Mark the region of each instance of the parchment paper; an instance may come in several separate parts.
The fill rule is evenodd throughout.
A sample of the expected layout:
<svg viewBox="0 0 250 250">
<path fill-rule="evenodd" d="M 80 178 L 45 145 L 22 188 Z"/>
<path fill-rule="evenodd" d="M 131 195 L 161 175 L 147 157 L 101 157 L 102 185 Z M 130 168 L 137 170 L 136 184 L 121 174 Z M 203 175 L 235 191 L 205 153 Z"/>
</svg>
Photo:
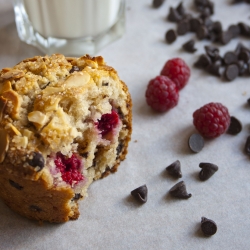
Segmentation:
<svg viewBox="0 0 250 250">
<path fill-rule="evenodd" d="M 113 66 L 129 87 L 133 101 L 133 133 L 127 158 L 120 166 L 117 173 L 93 183 L 89 190 L 89 197 L 80 202 L 81 217 L 76 221 L 56 225 L 45 223 L 41 226 L 37 223 L 21 217 L 11 210 L 0 200 L 0 250 L 72 249 L 122 249 L 214 249 L 250 249 L 250 218 L 249 214 L 250 200 L 249 194 L 250 188 L 250 158 L 243 152 L 246 138 L 249 134 L 250 107 L 245 103 L 250 96 L 250 77 L 241 77 L 232 82 L 226 82 L 196 69 L 192 66 L 200 54 L 204 52 L 204 45 L 210 44 L 209 40 L 196 42 L 197 52 L 193 55 L 180 50 L 182 44 L 195 36 L 191 33 L 180 37 L 171 45 L 167 45 L 164 40 L 165 32 L 171 28 L 176 28 L 176 24 L 165 21 L 171 5 L 176 7 L 180 1 L 167 0 L 160 9 L 152 9 L 150 0 L 127 0 L 126 19 L 126 32 L 123 37 L 101 50 L 98 54 L 102 55 L 108 64 Z M 182 57 L 191 68 L 192 72 L 188 85 L 181 90 L 178 106 L 166 113 L 158 114 L 152 111 L 145 102 L 145 92 L 148 81 L 158 75 L 165 62 L 172 57 Z M 192 112 L 208 102 L 221 102 L 228 107 L 230 114 L 236 117 L 242 122 L 243 130 L 238 136 L 225 135 L 213 140 L 206 140 L 205 146 L 201 152 L 197 154 L 191 152 L 188 147 L 188 138 L 195 130 L 192 124 Z M 13 66 L 24 58 L 43 54 L 35 48 L 21 42 L 17 35 L 12 7 L 10 1 L 0 0 L 0 68 Z M 212 17 L 213 20 L 223 20 L 224 30 L 231 24 L 243 21 L 250 25 L 250 4 L 231 5 L 229 0 L 215 1 L 215 13 Z M 180 180 L 184 180 L 192 197 L 187 200 L 172 199 L 168 193 L 169 189 Z M 219 171 L 207 181 L 201 182 L 198 178 L 199 162 L 210 162 L 219 165 Z M 203 215 L 217 222 L 218 230 L 213 237 L 204 237 L 200 230 L 200 220 Z M 148 186 L 148 202 L 139 206 L 130 195 L 130 191 L 144 184 Z M 165 168 L 178 158 L 181 163 L 183 178 L 176 180 L 166 174 Z M 240 39 L 234 39 L 227 45 L 220 48 L 221 55 L 235 48 Z M 185 0 L 183 5 L 194 12 L 191 0 Z M 244 44 L 250 48 L 249 40 L 241 38 Z"/>
</svg>

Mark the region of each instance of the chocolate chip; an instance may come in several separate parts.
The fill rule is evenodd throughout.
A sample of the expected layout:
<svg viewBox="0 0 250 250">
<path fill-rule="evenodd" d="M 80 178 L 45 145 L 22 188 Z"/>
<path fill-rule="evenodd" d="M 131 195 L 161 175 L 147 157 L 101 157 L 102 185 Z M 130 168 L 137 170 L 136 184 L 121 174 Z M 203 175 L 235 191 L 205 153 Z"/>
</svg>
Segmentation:
<svg viewBox="0 0 250 250">
<path fill-rule="evenodd" d="M 197 31 L 198 27 L 202 25 L 202 20 L 199 18 L 192 18 L 189 20 L 190 30 L 190 31 L 195 32 Z"/>
<path fill-rule="evenodd" d="M 185 11 L 186 13 L 184 6 L 183 8 L 183 4 L 181 1 L 177 7 L 176 6 L 176 11 L 181 15 L 179 16 L 183 16 L 181 17 L 185 16 Z"/>
<path fill-rule="evenodd" d="M 213 220 L 205 218 L 206 217 L 202 217 L 201 220 L 201 229 L 204 234 L 204 235 L 209 236 L 210 236 L 214 235 L 217 231 L 217 226 L 215 222 Z"/>
<path fill-rule="evenodd" d="M 250 136 L 248 136 L 245 144 L 245 151 L 249 156 L 250 154 Z"/>
<path fill-rule="evenodd" d="M 208 67 L 212 63 L 210 57 L 208 55 L 204 54 L 202 54 L 194 64 L 195 67 L 204 69 Z"/>
<path fill-rule="evenodd" d="M 250 26 L 249 26 L 246 24 L 242 22 L 238 23 L 238 25 L 240 30 L 240 34 L 244 36 L 249 37 L 250 35 Z"/>
<path fill-rule="evenodd" d="M 200 171 L 199 176 L 200 180 L 204 181 L 209 179 L 217 170 L 218 172 L 218 166 L 214 164 L 210 163 L 201 163 L 200 162 L 199 167 L 203 169 Z"/>
<path fill-rule="evenodd" d="M 102 82 L 102 86 L 109 86 L 109 82 Z"/>
<path fill-rule="evenodd" d="M 74 197 L 73 196 L 72 201 L 74 201 L 78 200 L 83 197 L 80 193 L 76 193 Z"/>
<path fill-rule="evenodd" d="M 231 116 L 230 119 L 230 123 L 229 127 L 227 131 L 228 134 L 235 135 L 241 132 L 242 128 L 242 124 L 241 123 L 238 119 L 233 116 Z"/>
<path fill-rule="evenodd" d="M 188 41 L 182 45 L 182 46 L 185 51 L 193 53 L 194 52 L 198 49 L 194 48 L 195 41 L 192 39 Z"/>
<path fill-rule="evenodd" d="M 247 51 L 241 51 L 238 56 L 239 61 L 240 60 L 242 60 L 246 63 L 249 63 L 250 59 L 250 53 Z"/>
<path fill-rule="evenodd" d="M 178 160 L 177 160 L 171 164 L 167 167 L 166 168 L 167 172 L 174 177 L 179 178 L 183 177 L 182 176 L 181 167 L 180 161 Z"/>
<path fill-rule="evenodd" d="M 220 59 L 219 50 L 217 47 L 211 46 L 204 46 L 206 53 L 210 58 L 213 62 L 216 61 Z"/>
<path fill-rule="evenodd" d="M 80 153 L 80 154 L 83 158 L 87 158 L 89 154 L 89 152 L 82 152 L 84 153 Z"/>
<path fill-rule="evenodd" d="M 69 73 L 72 73 L 76 71 L 80 71 L 79 67 L 77 66 L 72 66 L 71 71 L 70 69 Z"/>
<path fill-rule="evenodd" d="M 119 156 L 122 151 L 124 147 L 124 145 L 123 141 L 120 141 L 116 149 L 117 156 Z"/>
<path fill-rule="evenodd" d="M 165 0 L 153 0 L 153 3 L 152 4 L 154 8 L 158 8 L 162 5 Z"/>
<path fill-rule="evenodd" d="M 235 49 L 235 51 L 234 51 L 237 56 L 241 53 L 239 52 L 246 51 L 250 52 L 248 48 L 245 47 L 242 43 L 238 43 Z"/>
<path fill-rule="evenodd" d="M 220 35 L 222 32 L 222 26 L 221 22 L 217 21 L 213 22 L 213 24 L 211 28 L 213 32 L 214 32 L 218 35 Z"/>
<path fill-rule="evenodd" d="M 170 8 L 169 13 L 167 19 L 172 22 L 178 22 L 182 20 L 182 16 L 179 14 L 177 10 L 171 7 Z"/>
<path fill-rule="evenodd" d="M 209 17 L 211 14 L 210 8 L 206 7 L 205 8 L 201 10 L 201 14 L 200 17 L 203 18 Z"/>
<path fill-rule="evenodd" d="M 35 205 L 32 205 L 29 207 L 31 211 L 36 212 L 40 212 L 43 210 L 41 208 Z"/>
<path fill-rule="evenodd" d="M 165 39 L 169 44 L 173 43 L 176 39 L 177 38 L 177 34 L 175 30 L 171 29 L 167 31 L 165 35 Z"/>
<path fill-rule="evenodd" d="M 28 160 L 29 165 L 35 168 L 37 172 L 41 171 L 43 169 L 44 165 L 44 158 L 41 153 L 37 152 L 33 152 Z"/>
<path fill-rule="evenodd" d="M 10 185 L 14 187 L 19 190 L 22 190 L 24 188 L 17 183 L 9 179 L 9 181 Z"/>
<path fill-rule="evenodd" d="M 185 20 L 180 21 L 177 26 L 177 34 L 180 35 L 185 35 L 190 29 L 189 21 L 184 19 Z"/>
<path fill-rule="evenodd" d="M 239 75 L 244 75 L 247 71 L 247 64 L 245 64 L 245 62 L 241 60 L 238 60 L 240 61 L 236 61 L 238 62 L 236 63 L 239 69 Z"/>
<path fill-rule="evenodd" d="M 233 52 L 231 51 L 227 51 L 229 52 L 226 52 L 223 58 L 224 63 L 227 65 L 234 63 L 236 63 L 238 60 L 237 55 Z"/>
<path fill-rule="evenodd" d="M 202 17 L 204 18 L 200 17 L 203 19 L 203 23 L 208 29 L 208 30 L 212 29 L 213 25 L 213 21 L 208 17 Z"/>
<path fill-rule="evenodd" d="M 199 134 L 195 134 L 197 133 L 193 134 L 189 137 L 188 143 L 189 147 L 193 152 L 197 153 L 201 151 L 203 149 L 204 145 L 204 141 L 203 137 Z"/>
<path fill-rule="evenodd" d="M 172 196 L 178 198 L 187 199 L 191 197 L 192 195 L 187 193 L 186 189 L 186 185 L 185 185 L 184 181 L 180 181 L 171 188 L 170 191 L 169 191 Z"/>
<path fill-rule="evenodd" d="M 247 104 L 250 105 L 250 98 L 247 99 Z"/>
<path fill-rule="evenodd" d="M 229 26 L 228 30 L 231 32 L 232 38 L 235 38 L 239 36 L 241 32 L 241 31 L 238 25 L 233 24 Z"/>
<path fill-rule="evenodd" d="M 207 27 L 203 25 L 199 26 L 196 32 L 197 38 L 201 40 L 204 40 L 202 39 L 208 38 L 208 36 L 209 32 Z"/>
<path fill-rule="evenodd" d="M 220 78 L 221 74 L 220 70 L 221 62 L 222 61 L 218 60 L 216 61 L 207 67 L 207 71 L 211 74 L 215 76 L 219 76 Z"/>
<path fill-rule="evenodd" d="M 232 65 L 228 65 L 225 70 L 225 74 L 224 72 L 225 78 L 229 81 L 233 81 L 239 74 L 239 69 L 237 65 L 238 64 L 230 64 Z"/>
<path fill-rule="evenodd" d="M 142 203 L 146 203 L 147 202 L 147 198 L 148 190 L 146 185 L 143 185 L 131 191 L 131 195 L 136 198 L 136 199 Z"/>
<path fill-rule="evenodd" d="M 232 39 L 232 35 L 230 31 L 225 31 L 221 33 L 220 36 L 220 42 L 224 45 L 228 44 L 231 40 Z"/>
</svg>

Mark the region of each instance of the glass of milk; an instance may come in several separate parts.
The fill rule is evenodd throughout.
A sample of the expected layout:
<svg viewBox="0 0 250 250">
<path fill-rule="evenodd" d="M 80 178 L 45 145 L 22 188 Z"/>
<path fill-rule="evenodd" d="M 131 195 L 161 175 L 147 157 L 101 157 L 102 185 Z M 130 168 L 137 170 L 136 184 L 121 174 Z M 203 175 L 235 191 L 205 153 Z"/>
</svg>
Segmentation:
<svg viewBox="0 0 250 250">
<path fill-rule="evenodd" d="M 86 54 L 94 55 L 103 47 L 107 45 L 123 35 L 125 28 L 125 0 L 12 0 L 14 6 L 15 18 L 18 34 L 21 40 L 37 47 L 46 54 L 61 53 L 68 56 L 78 56 Z"/>
</svg>

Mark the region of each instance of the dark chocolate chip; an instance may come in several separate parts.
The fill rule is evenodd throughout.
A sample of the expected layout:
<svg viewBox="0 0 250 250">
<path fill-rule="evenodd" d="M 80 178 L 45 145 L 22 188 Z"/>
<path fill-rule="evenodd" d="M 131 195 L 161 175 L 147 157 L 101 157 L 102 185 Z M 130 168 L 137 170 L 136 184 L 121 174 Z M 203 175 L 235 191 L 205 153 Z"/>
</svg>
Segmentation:
<svg viewBox="0 0 250 250">
<path fill-rule="evenodd" d="M 183 8 L 183 4 L 181 1 L 177 7 L 176 6 L 176 11 L 181 15 L 179 16 L 183 16 L 181 17 L 185 16 L 185 11 L 186 13 L 184 6 Z"/>
<path fill-rule="evenodd" d="M 167 31 L 165 35 L 165 39 L 167 42 L 167 43 L 171 44 L 172 43 L 176 40 L 177 36 L 177 34 L 175 30 L 171 29 Z"/>
<path fill-rule="evenodd" d="M 250 98 L 247 99 L 247 104 L 250 105 Z"/>
<path fill-rule="evenodd" d="M 203 21 L 199 18 L 191 18 L 189 21 L 190 27 L 190 31 L 195 32 L 197 31 L 200 26 L 201 26 Z"/>
<path fill-rule="evenodd" d="M 70 69 L 69 73 L 72 73 L 76 71 L 80 71 L 79 67 L 77 66 L 72 66 L 71 71 Z"/>
<path fill-rule="evenodd" d="M 109 86 L 109 82 L 102 82 L 102 86 Z"/>
<path fill-rule="evenodd" d="M 220 35 L 222 32 L 222 26 L 221 22 L 217 21 L 213 22 L 213 24 L 211 28 L 213 32 L 214 32 L 218 35 Z"/>
<path fill-rule="evenodd" d="M 212 64 L 207 67 L 207 71 L 211 74 L 215 76 L 219 76 L 220 78 L 221 74 L 220 69 L 221 65 L 221 61 L 219 60 L 216 61 L 212 63 Z"/>
<path fill-rule="evenodd" d="M 230 123 L 229 127 L 227 131 L 228 134 L 235 135 L 241 132 L 242 128 L 242 124 L 241 123 L 238 119 L 233 116 L 231 116 L 230 119 Z"/>
<path fill-rule="evenodd" d="M 124 147 L 124 142 L 122 141 L 120 141 L 116 149 L 117 156 L 119 156 L 122 151 Z"/>
<path fill-rule="evenodd" d="M 250 50 L 241 43 L 238 43 L 235 49 L 235 53 L 237 56 L 241 53 L 239 52 L 246 51 L 250 52 Z"/>
<path fill-rule="evenodd" d="M 185 51 L 193 53 L 194 52 L 197 50 L 194 46 L 195 42 L 195 41 L 192 39 L 188 41 L 182 45 L 182 46 Z"/>
<path fill-rule="evenodd" d="M 80 154 L 83 158 L 87 158 L 89 154 L 89 152 L 84 152 Z"/>
<path fill-rule="evenodd" d="M 117 108 L 117 112 L 118 114 L 120 119 L 123 120 L 125 118 L 124 114 L 121 109 L 121 107 L 119 107 Z"/>
<path fill-rule="evenodd" d="M 162 5 L 165 0 L 153 0 L 153 3 L 152 4 L 154 8 L 158 8 Z"/>
<path fill-rule="evenodd" d="M 11 186 L 17 188 L 15 189 L 21 190 L 24 188 L 17 183 L 9 179 L 9 182 Z"/>
<path fill-rule="evenodd" d="M 188 143 L 189 147 L 193 152 L 197 153 L 201 151 L 203 149 L 204 145 L 204 141 L 203 137 L 199 134 L 195 134 L 197 133 L 193 134 L 189 137 Z"/>
<path fill-rule="evenodd" d="M 238 25 L 233 24 L 231 25 L 230 25 L 228 29 L 231 33 L 232 34 L 232 38 L 235 38 L 239 36 L 241 32 L 241 31 Z"/>
<path fill-rule="evenodd" d="M 247 65 L 244 61 L 240 60 L 238 61 L 236 62 L 238 63 L 236 63 L 239 69 L 239 75 L 244 75 L 247 71 L 248 70 Z"/>
<path fill-rule="evenodd" d="M 74 197 L 73 196 L 72 201 L 74 201 L 78 200 L 83 197 L 80 193 L 76 193 Z"/>
<path fill-rule="evenodd" d="M 213 27 L 213 21 L 208 17 L 202 17 L 204 18 L 200 17 L 203 19 L 203 24 L 209 29 L 207 30 L 211 30 Z"/>
<path fill-rule="evenodd" d="M 205 18 L 209 17 L 211 14 L 210 8 L 206 7 L 202 9 L 200 13 L 201 13 L 200 17 L 204 19 Z"/>
<path fill-rule="evenodd" d="M 233 81 L 239 74 L 239 69 L 237 65 L 238 64 L 230 64 L 232 65 L 228 65 L 225 70 L 224 74 L 226 79 L 229 81 Z"/>
<path fill-rule="evenodd" d="M 32 205 L 29 207 L 31 211 L 36 212 L 40 212 L 43 210 L 41 208 L 35 205 Z"/>
<path fill-rule="evenodd" d="M 209 236 L 210 236 L 214 235 L 217 231 L 217 226 L 215 222 L 213 220 L 205 218 L 206 217 L 202 217 L 201 220 L 201 229 L 204 234 L 204 235 Z"/>
<path fill-rule="evenodd" d="M 217 47 L 211 46 L 204 46 L 205 50 L 207 54 L 211 59 L 213 62 L 218 60 L 220 59 L 219 50 Z"/>
<path fill-rule="evenodd" d="M 234 63 L 236 63 L 238 60 L 237 56 L 234 52 L 230 51 L 229 51 L 227 52 L 226 52 L 223 58 L 225 64 L 228 65 Z"/>
<path fill-rule="evenodd" d="M 250 35 L 250 26 L 249 26 L 246 24 L 242 22 L 238 23 L 238 25 L 240 29 L 240 34 L 244 36 L 249 37 Z"/>
<path fill-rule="evenodd" d="M 202 25 L 200 26 L 199 26 L 196 32 L 197 38 L 201 40 L 206 39 L 204 38 L 208 38 L 209 32 L 207 27 L 203 25 Z"/>
<path fill-rule="evenodd" d="M 171 164 L 167 167 L 166 168 L 166 169 L 170 175 L 174 176 L 172 177 L 180 178 L 182 177 L 181 166 L 180 162 L 181 161 L 177 160 Z"/>
<path fill-rule="evenodd" d="M 177 34 L 180 35 L 185 35 L 190 29 L 189 21 L 185 19 L 183 20 L 179 22 L 178 21 L 177 30 Z"/>
<path fill-rule="evenodd" d="M 172 7 L 170 7 L 169 13 L 167 19 L 172 22 L 178 22 L 182 20 L 182 16 L 179 14 L 177 10 Z"/>
<path fill-rule="evenodd" d="M 178 198 L 187 199 L 191 197 L 192 195 L 187 193 L 186 186 L 184 182 L 185 181 L 180 181 L 171 188 L 170 191 L 169 191 L 172 196 Z"/>
<path fill-rule="evenodd" d="M 241 51 L 238 56 L 239 61 L 240 60 L 242 60 L 246 63 L 249 63 L 250 59 L 250 53 L 247 51 Z"/>
<path fill-rule="evenodd" d="M 225 31 L 221 33 L 220 36 L 220 42 L 224 45 L 225 45 L 231 41 L 232 37 L 232 35 L 230 31 Z"/>
<path fill-rule="evenodd" d="M 218 172 L 218 166 L 214 164 L 210 163 L 201 163 L 200 162 L 199 167 L 203 169 L 200 171 L 199 176 L 200 180 L 204 181 L 209 179 L 217 170 Z"/>
<path fill-rule="evenodd" d="M 210 10 L 212 16 L 214 13 L 214 2 L 210 1 L 207 2 L 207 6 Z"/>
<path fill-rule="evenodd" d="M 202 54 L 194 64 L 195 67 L 204 69 L 208 67 L 212 63 L 210 57 L 208 55 L 204 54 Z"/>
<path fill-rule="evenodd" d="M 41 153 L 37 152 L 33 152 L 28 160 L 29 165 L 35 168 L 36 168 L 37 172 L 41 171 L 43 169 L 44 165 L 44 158 Z"/>
<path fill-rule="evenodd" d="M 250 154 L 250 136 L 248 136 L 245 144 L 245 151 L 249 156 Z"/>
<path fill-rule="evenodd" d="M 136 199 L 142 203 L 146 203 L 147 201 L 148 190 L 146 185 L 143 185 L 131 191 L 131 195 L 136 198 Z"/>
</svg>

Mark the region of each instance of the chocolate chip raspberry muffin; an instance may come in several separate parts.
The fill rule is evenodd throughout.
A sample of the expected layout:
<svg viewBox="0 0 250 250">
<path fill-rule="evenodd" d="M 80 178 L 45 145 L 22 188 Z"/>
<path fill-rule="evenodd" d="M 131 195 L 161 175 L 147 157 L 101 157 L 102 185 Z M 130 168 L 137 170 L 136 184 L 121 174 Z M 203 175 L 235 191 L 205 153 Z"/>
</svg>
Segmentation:
<svg viewBox="0 0 250 250">
<path fill-rule="evenodd" d="M 0 171 L 0 196 L 9 207 L 24 216 L 41 221 L 60 222 L 77 219 L 79 215 L 78 200 L 87 196 L 87 189 L 92 182 L 109 174 L 116 171 L 120 162 L 125 159 L 131 134 L 132 107 L 131 98 L 126 85 L 119 78 L 116 71 L 105 63 L 102 57 L 91 57 L 87 55 L 79 58 L 67 58 L 60 54 L 55 54 L 51 56 L 38 56 L 21 62 L 12 68 L 5 68 L 0 71 Z"/>
</svg>

